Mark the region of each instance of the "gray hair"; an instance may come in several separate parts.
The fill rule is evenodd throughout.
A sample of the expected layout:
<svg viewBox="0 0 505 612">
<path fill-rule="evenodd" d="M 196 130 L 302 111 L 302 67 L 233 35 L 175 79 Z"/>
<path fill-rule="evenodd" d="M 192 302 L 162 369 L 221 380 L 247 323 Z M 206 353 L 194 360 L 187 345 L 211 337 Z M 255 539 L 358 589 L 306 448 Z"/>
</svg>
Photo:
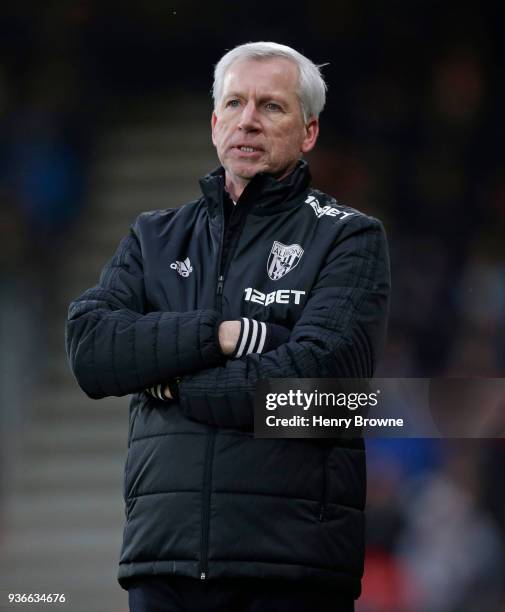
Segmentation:
<svg viewBox="0 0 505 612">
<path fill-rule="evenodd" d="M 253 59 L 257 60 L 280 57 L 288 59 L 294 62 L 298 68 L 299 73 L 297 93 L 305 123 L 312 117 L 318 118 L 325 105 L 327 86 L 319 69 L 326 64 L 317 65 L 300 53 L 288 46 L 272 42 L 251 42 L 234 47 L 224 55 L 215 66 L 212 93 L 214 101 L 215 110 L 222 96 L 224 79 L 227 71 L 236 60 Z"/>
</svg>

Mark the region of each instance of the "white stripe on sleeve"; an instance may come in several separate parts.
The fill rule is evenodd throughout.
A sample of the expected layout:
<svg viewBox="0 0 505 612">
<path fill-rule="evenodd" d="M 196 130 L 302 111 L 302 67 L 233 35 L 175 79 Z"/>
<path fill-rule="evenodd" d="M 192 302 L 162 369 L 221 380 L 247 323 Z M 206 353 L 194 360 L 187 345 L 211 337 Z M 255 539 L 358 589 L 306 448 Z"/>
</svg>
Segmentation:
<svg viewBox="0 0 505 612">
<path fill-rule="evenodd" d="M 257 350 L 258 353 L 262 353 L 264 346 L 266 338 L 266 334 L 267 330 L 266 325 L 264 322 L 260 322 L 261 330 L 261 334 L 258 347 Z"/>
<path fill-rule="evenodd" d="M 242 356 L 248 336 L 249 330 L 249 321 L 246 317 L 242 318 L 243 324 L 243 332 L 241 342 L 238 350 L 236 356 L 238 358 Z"/>
<path fill-rule="evenodd" d="M 256 340 L 258 333 L 258 323 L 255 319 L 251 319 L 253 329 L 252 330 L 252 334 L 248 349 L 247 350 L 247 354 L 254 352 Z"/>
</svg>

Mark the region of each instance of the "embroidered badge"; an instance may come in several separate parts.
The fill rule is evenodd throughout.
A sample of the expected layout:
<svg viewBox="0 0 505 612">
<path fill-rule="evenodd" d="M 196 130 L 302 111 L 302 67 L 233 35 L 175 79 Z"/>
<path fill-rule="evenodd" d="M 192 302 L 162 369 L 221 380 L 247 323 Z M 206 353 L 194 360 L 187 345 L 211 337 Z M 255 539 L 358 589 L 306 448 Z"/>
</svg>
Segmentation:
<svg viewBox="0 0 505 612">
<path fill-rule="evenodd" d="M 284 276 L 297 266 L 304 252 L 303 248 L 299 244 L 285 245 L 275 240 L 270 252 L 267 263 L 267 269 L 269 278 L 274 281 L 278 280 Z"/>
</svg>

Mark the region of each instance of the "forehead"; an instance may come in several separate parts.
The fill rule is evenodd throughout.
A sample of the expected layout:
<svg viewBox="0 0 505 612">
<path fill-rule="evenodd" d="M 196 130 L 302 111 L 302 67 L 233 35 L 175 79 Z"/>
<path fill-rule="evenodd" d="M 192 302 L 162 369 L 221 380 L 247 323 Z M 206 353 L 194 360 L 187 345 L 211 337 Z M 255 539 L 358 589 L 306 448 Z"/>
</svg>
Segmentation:
<svg viewBox="0 0 505 612">
<path fill-rule="evenodd" d="M 261 59 L 243 59 L 235 61 L 225 73 L 223 84 L 223 96 L 229 92 L 242 93 L 254 92 L 258 95 L 277 93 L 286 96 L 297 96 L 298 68 L 294 62 L 286 58 L 276 57 Z"/>
</svg>

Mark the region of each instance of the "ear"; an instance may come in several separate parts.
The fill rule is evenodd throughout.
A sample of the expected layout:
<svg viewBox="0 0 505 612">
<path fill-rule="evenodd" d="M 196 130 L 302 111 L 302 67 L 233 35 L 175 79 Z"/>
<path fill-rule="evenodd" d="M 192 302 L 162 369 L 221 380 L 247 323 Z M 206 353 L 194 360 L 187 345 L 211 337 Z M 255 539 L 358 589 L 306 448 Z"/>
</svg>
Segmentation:
<svg viewBox="0 0 505 612">
<path fill-rule="evenodd" d="M 215 133 L 216 124 L 218 120 L 218 119 L 216 114 L 214 110 L 212 113 L 211 120 L 211 127 L 212 141 L 214 145 L 215 146 L 216 146 Z"/>
<path fill-rule="evenodd" d="M 310 152 L 314 147 L 316 143 L 319 133 L 319 120 L 313 117 L 308 122 L 305 127 L 305 136 L 302 142 L 301 147 L 301 152 L 306 153 Z"/>
</svg>

